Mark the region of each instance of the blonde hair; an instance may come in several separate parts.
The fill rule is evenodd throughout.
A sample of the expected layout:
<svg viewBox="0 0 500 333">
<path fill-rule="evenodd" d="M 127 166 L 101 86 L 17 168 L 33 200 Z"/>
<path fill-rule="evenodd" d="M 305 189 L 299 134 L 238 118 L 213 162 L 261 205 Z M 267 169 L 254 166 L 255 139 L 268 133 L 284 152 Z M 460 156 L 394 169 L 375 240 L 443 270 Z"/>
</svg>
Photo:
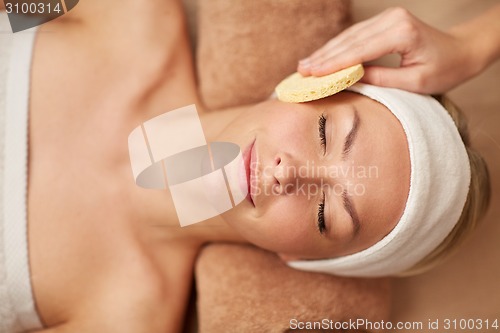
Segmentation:
<svg viewBox="0 0 500 333">
<path fill-rule="evenodd" d="M 456 125 L 466 149 L 469 158 L 471 173 L 471 182 L 467 198 L 461 215 L 457 223 L 450 233 L 439 246 L 423 259 L 414 266 L 398 275 L 399 276 L 408 276 L 422 273 L 432 268 L 441 263 L 457 250 L 459 246 L 471 233 L 477 226 L 479 222 L 485 214 L 489 205 L 490 197 L 491 193 L 489 173 L 485 162 L 478 152 L 470 147 L 470 141 L 466 119 L 460 109 L 449 99 L 445 95 L 432 96 L 441 103 L 449 113 Z"/>
</svg>

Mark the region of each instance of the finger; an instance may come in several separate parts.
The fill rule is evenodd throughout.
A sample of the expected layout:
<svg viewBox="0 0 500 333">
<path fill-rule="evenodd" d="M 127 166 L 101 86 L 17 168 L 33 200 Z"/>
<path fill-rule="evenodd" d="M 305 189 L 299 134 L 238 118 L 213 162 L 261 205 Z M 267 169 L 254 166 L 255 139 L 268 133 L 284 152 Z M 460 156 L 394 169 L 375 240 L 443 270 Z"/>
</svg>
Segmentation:
<svg viewBox="0 0 500 333">
<path fill-rule="evenodd" d="M 390 38 L 390 33 L 382 32 L 375 36 L 372 36 L 365 41 L 360 42 L 353 46 L 337 50 L 335 54 L 318 65 L 310 67 L 310 75 L 319 76 L 325 75 L 353 65 L 370 61 L 391 53 L 403 53 L 407 47 L 395 38 Z"/>
<path fill-rule="evenodd" d="M 397 88 L 417 93 L 429 93 L 431 88 L 426 86 L 421 66 L 415 65 L 417 66 L 394 68 L 376 66 L 370 66 L 365 68 L 365 73 L 361 81 L 362 82 L 383 87 Z"/>
<path fill-rule="evenodd" d="M 409 52 L 412 39 L 408 38 L 400 31 L 398 23 L 395 23 L 382 29 L 379 26 L 377 30 L 374 29 L 364 33 L 363 39 L 356 38 L 353 42 L 341 44 L 331 50 L 328 55 L 320 59 L 316 59 L 307 64 L 309 74 L 317 76 L 325 75 L 356 64 L 374 60 L 387 54 L 396 53 L 405 54 Z"/>
<path fill-rule="evenodd" d="M 361 22 L 350 27 L 339 34 L 330 40 L 323 46 L 314 52 L 308 57 L 306 59 L 313 62 L 327 55 L 331 50 L 344 43 L 351 43 L 364 37 L 363 31 L 369 31 L 370 29 L 365 28 L 370 27 L 373 22 L 374 18 L 369 20 Z"/>
<path fill-rule="evenodd" d="M 297 67 L 297 72 L 298 72 L 303 76 L 310 76 L 311 74 L 310 67 L 307 65 L 299 63 Z"/>
<path fill-rule="evenodd" d="M 357 43 L 367 39 L 371 36 L 378 33 L 381 29 L 381 27 L 373 26 L 379 24 L 378 22 L 374 22 L 374 23 L 366 25 L 359 29 L 348 30 L 334 38 L 328 42 L 321 48 L 315 52 L 308 58 L 305 60 L 311 65 L 318 64 L 322 62 L 326 59 L 337 53 L 341 50 L 348 48 L 353 45 Z"/>
<path fill-rule="evenodd" d="M 321 61 L 322 57 L 328 56 L 332 49 L 336 49 L 339 45 L 346 44 L 352 44 L 367 38 L 369 36 L 386 29 L 393 24 L 393 21 L 388 19 L 388 15 L 393 11 L 389 9 L 369 19 L 360 22 L 351 26 L 332 39 L 323 46 L 308 57 L 304 59 L 310 62 Z"/>
<path fill-rule="evenodd" d="M 341 44 L 334 48 L 327 54 L 321 58 L 317 58 L 305 63 L 301 62 L 298 67 L 300 70 L 308 75 L 320 76 L 332 73 L 337 71 L 363 62 L 372 60 L 379 56 L 379 53 L 384 53 L 386 49 L 379 49 L 376 54 L 370 53 L 366 53 L 365 47 L 366 41 L 359 41 L 357 42 L 345 43 Z M 366 37 L 366 40 L 373 41 L 377 36 L 372 35 Z"/>
<path fill-rule="evenodd" d="M 350 48 L 358 44 L 373 43 L 373 36 L 382 35 L 381 44 L 392 43 L 392 47 L 399 47 L 397 51 L 404 52 L 404 48 L 408 49 L 411 45 L 412 35 L 415 35 L 415 28 L 411 29 L 404 28 L 416 24 L 412 15 L 402 8 L 393 8 L 385 11 L 377 16 L 371 23 L 367 24 L 361 29 L 347 35 L 343 35 L 339 38 L 335 38 L 324 46 L 324 48 L 308 61 L 308 67 L 314 67 L 319 65 L 327 59 L 334 57 L 345 52 Z M 398 40 L 399 46 L 394 43 Z M 354 62 L 346 65 L 347 66 L 354 64 Z M 337 67 L 335 70 L 342 69 Z"/>
<path fill-rule="evenodd" d="M 386 48 L 387 44 L 378 45 L 375 47 L 369 48 L 369 47 L 364 40 L 352 45 L 341 45 L 328 56 L 320 60 L 316 63 L 312 63 L 309 68 L 310 75 L 319 76 L 325 75 L 351 66 L 375 59 L 385 54 L 391 50 Z M 372 40 L 376 37 L 374 36 L 368 38 L 368 40 Z"/>
</svg>

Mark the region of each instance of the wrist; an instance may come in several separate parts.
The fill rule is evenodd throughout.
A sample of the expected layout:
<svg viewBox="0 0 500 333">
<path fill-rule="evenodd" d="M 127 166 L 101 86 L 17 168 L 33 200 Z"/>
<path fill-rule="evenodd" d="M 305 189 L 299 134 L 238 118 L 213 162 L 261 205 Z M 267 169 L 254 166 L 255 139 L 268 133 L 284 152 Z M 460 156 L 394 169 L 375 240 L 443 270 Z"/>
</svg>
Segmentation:
<svg viewBox="0 0 500 333">
<path fill-rule="evenodd" d="M 455 36 L 465 42 L 464 46 L 468 53 L 469 58 L 474 62 L 472 65 L 476 72 L 476 74 L 482 71 L 500 57 L 500 5 L 496 5 L 482 15 L 470 21 L 454 27 L 449 31 L 451 35 Z"/>
<path fill-rule="evenodd" d="M 461 62 L 463 65 L 462 69 L 466 69 L 468 77 L 472 77 L 480 73 L 494 61 L 498 52 L 496 45 L 490 36 L 466 29 L 462 29 L 459 27 L 450 29 L 449 33 L 454 37 L 459 45 L 458 46 L 459 51 L 457 56 L 461 57 Z"/>
</svg>

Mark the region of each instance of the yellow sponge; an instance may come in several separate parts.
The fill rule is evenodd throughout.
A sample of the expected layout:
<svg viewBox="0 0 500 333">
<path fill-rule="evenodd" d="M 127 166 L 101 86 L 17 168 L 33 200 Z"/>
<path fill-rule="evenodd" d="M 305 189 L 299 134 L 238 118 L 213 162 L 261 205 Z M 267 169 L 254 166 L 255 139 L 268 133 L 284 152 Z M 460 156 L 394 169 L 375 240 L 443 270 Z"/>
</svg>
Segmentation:
<svg viewBox="0 0 500 333">
<path fill-rule="evenodd" d="M 310 76 L 304 77 L 299 73 L 294 73 L 279 83 L 275 89 L 278 99 L 284 102 L 299 103 L 320 99 L 337 93 L 351 86 L 362 78 L 364 72 L 362 64 L 358 64 L 331 74 L 319 77 Z"/>
</svg>

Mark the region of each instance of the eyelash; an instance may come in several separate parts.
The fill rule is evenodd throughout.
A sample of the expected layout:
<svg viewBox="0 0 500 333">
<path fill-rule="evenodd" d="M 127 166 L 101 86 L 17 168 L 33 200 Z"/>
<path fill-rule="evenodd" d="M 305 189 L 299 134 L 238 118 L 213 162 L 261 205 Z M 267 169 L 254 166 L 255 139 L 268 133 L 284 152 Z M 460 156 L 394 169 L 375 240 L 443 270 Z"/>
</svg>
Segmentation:
<svg viewBox="0 0 500 333">
<path fill-rule="evenodd" d="M 324 152 L 326 152 L 326 118 L 324 114 L 323 114 L 319 117 L 318 124 L 319 130 L 319 134 L 321 145 L 323 148 Z"/>
<path fill-rule="evenodd" d="M 326 227 L 324 219 L 324 212 L 325 200 L 325 196 L 323 192 L 323 197 L 322 201 L 318 206 L 318 220 L 317 224 L 320 234 L 324 234 L 325 230 L 326 232 Z"/>
<path fill-rule="evenodd" d="M 326 227 L 324 217 L 325 196 L 323 192 L 323 197 L 322 202 L 318 205 L 317 222 L 317 226 L 320 234 L 323 235 L 326 230 Z M 322 113 L 318 120 L 318 126 L 320 142 L 321 146 L 322 146 L 325 154 L 326 150 L 326 116 Z"/>
</svg>

